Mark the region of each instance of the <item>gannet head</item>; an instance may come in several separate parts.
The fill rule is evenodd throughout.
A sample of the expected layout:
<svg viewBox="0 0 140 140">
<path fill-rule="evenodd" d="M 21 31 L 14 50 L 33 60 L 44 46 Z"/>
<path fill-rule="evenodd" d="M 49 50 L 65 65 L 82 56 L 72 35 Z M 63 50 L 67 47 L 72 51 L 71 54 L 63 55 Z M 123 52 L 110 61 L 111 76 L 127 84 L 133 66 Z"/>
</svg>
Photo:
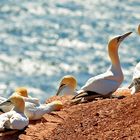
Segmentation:
<svg viewBox="0 0 140 140">
<path fill-rule="evenodd" d="M 14 110 L 18 112 L 22 112 L 23 114 L 24 110 L 25 104 L 23 97 L 22 99 L 22 96 L 17 95 L 13 95 L 9 97 L 9 99 L 0 104 L 0 106 L 4 105 L 8 106 L 12 104 L 13 106 L 14 104 Z"/>
<path fill-rule="evenodd" d="M 109 41 L 109 45 L 108 45 L 111 50 L 113 51 L 117 49 L 118 49 L 119 46 L 122 41 L 133 32 L 129 32 L 127 33 L 126 33 L 123 35 L 118 36 L 114 38 Z"/>
<path fill-rule="evenodd" d="M 24 97 L 28 97 L 28 92 L 26 88 L 24 87 L 19 87 L 15 89 L 15 93 L 19 95 Z"/>
<path fill-rule="evenodd" d="M 60 85 L 56 94 L 56 95 L 60 95 L 59 94 L 65 87 L 69 87 L 74 91 L 77 85 L 77 81 L 74 76 L 68 75 L 67 75 L 63 77 L 60 83 Z"/>
<path fill-rule="evenodd" d="M 140 36 L 140 23 L 138 26 L 138 33 Z"/>
<path fill-rule="evenodd" d="M 57 101 L 54 101 L 50 103 L 49 104 L 52 111 L 58 111 L 63 108 L 63 105 L 61 101 L 55 100 Z"/>
</svg>

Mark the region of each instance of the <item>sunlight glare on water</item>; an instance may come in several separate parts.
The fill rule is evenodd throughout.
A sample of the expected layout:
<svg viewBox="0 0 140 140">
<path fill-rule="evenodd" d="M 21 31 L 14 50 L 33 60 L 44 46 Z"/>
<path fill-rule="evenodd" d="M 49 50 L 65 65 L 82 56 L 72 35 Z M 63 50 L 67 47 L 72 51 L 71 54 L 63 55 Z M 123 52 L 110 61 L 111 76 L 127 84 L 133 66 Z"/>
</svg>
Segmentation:
<svg viewBox="0 0 140 140">
<path fill-rule="evenodd" d="M 0 74 L 0 82 L 1 96 L 7 97 L 16 86 L 27 86 L 32 96 L 37 97 L 43 101 L 47 98 L 55 94 L 57 87 L 62 76 L 69 74 L 74 75 L 78 81 L 78 89 L 85 83 L 87 79 L 91 77 L 106 71 L 106 70 L 110 65 L 110 60 L 107 53 L 107 44 L 109 39 L 117 35 L 119 35 L 132 30 L 134 33 L 122 43 L 119 50 L 119 54 L 121 61 L 121 63 L 125 78 L 122 86 L 126 86 L 131 82 L 133 69 L 136 63 L 140 61 L 139 57 L 140 47 L 140 38 L 135 30 L 140 22 L 140 7 L 139 9 L 140 1 L 138 0 L 130 0 L 124 1 L 118 0 L 114 1 L 104 0 L 60 0 L 62 1 L 50 0 L 45 1 L 43 0 L 33 1 L 23 0 L 1 0 L 0 3 Z"/>
</svg>

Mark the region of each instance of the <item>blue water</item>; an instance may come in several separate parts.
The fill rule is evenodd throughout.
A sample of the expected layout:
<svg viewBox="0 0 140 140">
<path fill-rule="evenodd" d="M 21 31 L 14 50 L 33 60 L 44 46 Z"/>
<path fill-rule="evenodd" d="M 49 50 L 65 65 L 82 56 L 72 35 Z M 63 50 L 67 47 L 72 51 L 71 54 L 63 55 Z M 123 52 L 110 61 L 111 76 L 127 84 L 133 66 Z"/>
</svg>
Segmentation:
<svg viewBox="0 0 140 140">
<path fill-rule="evenodd" d="M 121 61 L 121 63 L 125 78 L 122 86 L 126 86 L 131 82 L 133 69 L 136 64 L 140 60 L 139 56 L 140 52 L 140 37 L 135 30 L 140 22 L 140 0 L 129 0 L 125 1 L 119 0 L 112 1 L 108 0 L 40 0 L 35 1 L 33 0 L 1 0 L 0 3 L 0 90 L 0 95 L 6 97 L 18 86 L 27 86 L 32 96 L 40 98 L 43 102 L 46 98 L 55 94 L 57 87 L 62 76 L 69 74 L 74 75 L 78 81 L 78 88 L 84 84 L 88 78 L 106 71 L 110 64 L 110 60 L 107 54 L 107 43 L 110 38 L 129 31 L 133 31 L 134 33 L 122 43 L 119 50 L 119 54 Z"/>
</svg>

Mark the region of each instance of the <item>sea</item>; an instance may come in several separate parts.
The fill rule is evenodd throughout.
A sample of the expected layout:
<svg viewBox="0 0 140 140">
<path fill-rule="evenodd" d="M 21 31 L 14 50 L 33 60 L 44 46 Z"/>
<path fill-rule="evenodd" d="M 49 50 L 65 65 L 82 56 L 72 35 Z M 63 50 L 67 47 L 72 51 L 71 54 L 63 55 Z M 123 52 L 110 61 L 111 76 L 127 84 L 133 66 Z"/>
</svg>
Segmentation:
<svg viewBox="0 0 140 140">
<path fill-rule="evenodd" d="M 140 37 L 137 32 L 137 28 L 140 23 L 140 0 L 113 0 L 115 1 L 107 0 L 0 0 L 0 96 L 9 97 L 16 87 L 23 86 L 27 88 L 31 96 L 39 98 L 42 103 L 48 98 L 56 94 L 61 78 L 66 75 L 71 75 L 75 76 L 78 82 L 78 89 L 85 84 L 86 81 L 90 78 L 106 71 L 111 64 L 107 48 L 108 41 L 115 36 L 123 34 L 132 30 L 133 34 L 126 39 L 119 47 L 119 55 L 124 76 L 124 80 L 121 87 L 128 86 L 131 82 L 135 65 L 140 61 Z"/>
</svg>

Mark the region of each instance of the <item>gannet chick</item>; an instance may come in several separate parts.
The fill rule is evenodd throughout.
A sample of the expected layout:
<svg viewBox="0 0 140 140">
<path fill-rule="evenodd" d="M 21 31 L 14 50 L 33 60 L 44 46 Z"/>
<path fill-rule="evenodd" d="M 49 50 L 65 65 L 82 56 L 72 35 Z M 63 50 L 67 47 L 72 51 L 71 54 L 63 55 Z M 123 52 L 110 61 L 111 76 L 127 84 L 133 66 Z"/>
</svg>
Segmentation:
<svg viewBox="0 0 140 140">
<path fill-rule="evenodd" d="M 28 125 L 29 121 L 27 117 L 26 117 L 24 113 L 25 103 L 22 97 L 20 96 L 15 95 L 13 96 L 12 96 L 7 100 L 0 104 L 1 105 L 6 105 L 4 104 L 8 105 L 13 104 L 14 108 L 10 111 L 2 114 L 0 116 L 0 130 L 3 131 L 5 129 L 12 129 L 21 130 L 23 129 Z"/>
<path fill-rule="evenodd" d="M 56 95 L 75 95 L 76 91 L 75 90 L 77 85 L 77 81 L 75 77 L 71 75 L 67 75 L 62 78 L 57 92 Z"/>
<path fill-rule="evenodd" d="M 131 94 L 134 94 L 140 91 L 140 61 L 136 66 L 133 73 L 133 77 L 132 82 L 128 88 L 131 90 Z"/>
<path fill-rule="evenodd" d="M 117 90 L 118 86 L 119 87 L 123 80 L 123 75 L 122 71 L 118 54 L 118 49 L 121 42 L 128 36 L 133 32 L 129 32 L 125 34 L 120 36 L 116 37 L 109 41 L 108 48 L 108 53 L 111 60 L 111 67 L 104 73 L 96 76 L 89 79 L 86 83 L 81 89 L 75 97 L 73 97 L 72 102 L 73 103 L 77 103 L 89 101 L 94 99 L 97 97 L 110 97 L 110 96 L 113 92 Z"/>
</svg>

